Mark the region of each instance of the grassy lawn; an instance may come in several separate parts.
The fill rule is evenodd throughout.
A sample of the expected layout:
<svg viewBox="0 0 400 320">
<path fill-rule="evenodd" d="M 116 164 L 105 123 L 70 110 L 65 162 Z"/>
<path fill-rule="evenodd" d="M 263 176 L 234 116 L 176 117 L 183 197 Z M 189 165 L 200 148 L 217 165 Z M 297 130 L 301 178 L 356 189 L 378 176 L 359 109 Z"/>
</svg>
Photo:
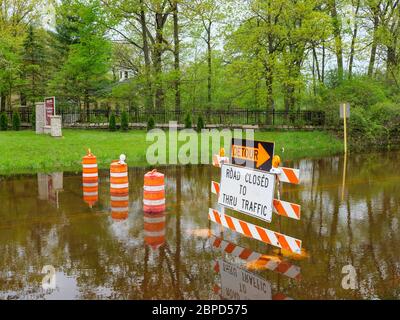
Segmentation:
<svg viewBox="0 0 400 320">
<path fill-rule="evenodd" d="M 118 158 L 119 154 L 123 153 L 127 154 L 127 161 L 130 166 L 146 166 L 146 151 L 151 142 L 146 142 L 146 132 L 139 130 L 130 131 L 126 133 L 91 130 L 64 129 L 62 138 L 52 138 L 46 135 L 36 135 L 33 131 L 7 132 L 0 132 L 0 174 L 33 173 L 43 171 L 61 170 L 66 171 L 80 171 L 82 156 L 86 154 L 86 149 L 90 147 L 97 157 L 100 168 L 108 168 L 111 161 Z M 312 132 L 258 132 L 254 135 L 256 139 L 276 142 L 276 153 L 286 160 L 307 157 L 314 157 L 325 156 L 339 153 L 342 149 L 342 142 L 328 133 L 316 131 Z M 285 147 L 285 151 L 282 156 L 281 147 Z"/>
</svg>

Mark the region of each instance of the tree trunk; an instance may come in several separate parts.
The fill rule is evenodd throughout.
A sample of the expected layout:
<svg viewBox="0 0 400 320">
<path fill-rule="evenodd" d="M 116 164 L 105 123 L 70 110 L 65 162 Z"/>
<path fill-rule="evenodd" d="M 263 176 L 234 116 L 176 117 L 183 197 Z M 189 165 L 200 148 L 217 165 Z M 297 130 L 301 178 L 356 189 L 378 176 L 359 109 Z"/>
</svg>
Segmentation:
<svg viewBox="0 0 400 320">
<path fill-rule="evenodd" d="M 333 22 L 333 30 L 335 42 L 335 52 L 337 60 L 337 66 L 338 70 L 337 72 L 338 80 L 340 83 L 343 79 L 343 52 L 342 43 L 341 30 L 341 26 L 337 11 L 336 0 L 333 0 L 331 6 L 331 15 Z"/>
<path fill-rule="evenodd" d="M 360 0 L 357 0 L 357 2 L 354 19 L 355 19 L 353 32 L 352 36 L 350 54 L 349 63 L 349 67 L 348 71 L 349 75 L 349 79 L 353 78 L 352 77 L 353 65 L 355 50 L 355 45 L 357 37 L 358 29 L 357 17 L 360 5 Z"/>
<path fill-rule="evenodd" d="M 322 45 L 322 60 L 321 65 L 322 63 L 321 70 L 321 82 L 324 83 L 325 77 L 325 62 L 326 56 L 325 43 L 323 40 Z"/>
<path fill-rule="evenodd" d="M 90 120 L 90 107 L 89 96 L 87 90 L 85 92 L 84 101 L 84 105 L 86 112 L 86 120 L 89 124 Z"/>
<path fill-rule="evenodd" d="M 144 10 L 143 5 L 143 1 L 141 1 L 140 22 L 141 26 L 143 46 L 143 50 L 145 66 L 144 74 L 145 80 L 145 107 L 148 112 L 151 112 L 153 109 L 152 86 L 151 79 L 151 69 L 150 52 L 148 43 L 148 39 L 146 29 L 146 19 Z"/>
<path fill-rule="evenodd" d="M 206 92 L 208 93 L 207 98 L 207 108 L 209 112 L 211 110 L 212 98 L 212 58 L 211 37 L 211 23 L 209 23 L 209 28 L 205 31 L 207 31 L 207 62 L 208 68 L 207 87 L 208 91 Z"/>
<path fill-rule="evenodd" d="M 6 110 L 6 96 L 3 91 L 2 93 L 1 91 L 0 98 L 0 111 L 2 112 Z"/>
<path fill-rule="evenodd" d="M 164 92 L 162 82 L 162 64 L 163 42 L 163 31 L 164 25 L 166 20 L 164 14 L 160 12 L 156 12 L 155 16 L 156 28 L 156 36 L 154 48 L 153 52 L 153 62 L 156 80 L 155 87 L 156 87 L 155 98 L 155 103 L 157 111 L 164 111 Z"/>
<path fill-rule="evenodd" d="M 180 81 L 180 48 L 179 29 L 178 6 L 176 0 L 174 2 L 173 14 L 174 30 L 174 59 L 175 79 L 174 83 L 175 91 L 175 110 L 178 117 L 181 109 L 181 104 Z"/>
<path fill-rule="evenodd" d="M 272 70 L 268 62 L 267 62 L 265 66 L 265 80 L 267 93 L 266 98 L 266 111 L 268 112 L 274 110 L 273 88 L 273 77 Z"/>
<path fill-rule="evenodd" d="M 377 31 L 379 24 L 379 18 L 377 10 L 377 8 L 375 8 L 374 10 L 373 8 L 374 15 L 373 20 L 374 18 L 373 35 L 373 42 L 372 42 L 370 58 L 368 69 L 368 76 L 370 77 L 372 76 L 375 63 L 377 47 Z"/>
</svg>

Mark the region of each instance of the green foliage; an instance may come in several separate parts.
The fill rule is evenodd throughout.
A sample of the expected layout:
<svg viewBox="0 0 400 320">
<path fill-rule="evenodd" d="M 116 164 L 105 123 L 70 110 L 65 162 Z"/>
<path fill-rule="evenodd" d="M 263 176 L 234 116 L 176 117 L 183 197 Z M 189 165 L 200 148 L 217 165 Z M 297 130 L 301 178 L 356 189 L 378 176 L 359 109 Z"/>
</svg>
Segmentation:
<svg viewBox="0 0 400 320">
<path fill-rule="evenodd" d="M 109 130 L 112 131 L 116 131 L 116 117 L 114 112 L 112 112 L 109 119 Z"/>
<path fill-rule="evenodd" d="M 149 131 L 155 128 L 155 121 L 153 117 L 151 115 L 148 119 L 147 124 L 147 131 Z"/>
<path fill-rule="evenodd" d="M 204 121 L 202 116 L 200 115 L 197 120 L 197 131 L 200 132 L 201 132 L 201 131 L 205 126 Z"/>
<path fill-rule="evenodd" d="M 192 121 L 190 113 L 186 113 L 184 120 L 184 125 L 186 129 L 192 128 Z"/>
<path fill-rule="evenodd" d="M 124 110 L 121 114 L 121 130 L 123 131 L 127 131 L 129 128 L 129 118 L 128 113 Z"/>
<path fill-rule="evenodd" d="M 3 112 L 2 114 L 1 112 L 0 119 L 0 130 L 2 131 L 6 131 L 8 128 L 8 118 L 5 112 Z"/>
<path fill-rule="evenodd" d="M 19 131 L 20 129 L 21 122 L 19 113 L 16 111 L 14 111 L 12 115 L 12 129 L 16 131 Z"/>
</svg>

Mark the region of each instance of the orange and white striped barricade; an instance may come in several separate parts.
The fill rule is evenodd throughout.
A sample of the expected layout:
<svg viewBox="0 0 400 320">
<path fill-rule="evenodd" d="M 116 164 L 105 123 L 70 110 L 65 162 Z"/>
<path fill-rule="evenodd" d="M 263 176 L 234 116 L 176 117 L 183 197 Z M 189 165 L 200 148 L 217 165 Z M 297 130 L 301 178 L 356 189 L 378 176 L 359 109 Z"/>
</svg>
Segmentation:
<svg viewBox="0 0 400 320">
<path fill-rule="evenodd" d="M 248 237 L 252 238 L 277 247 L 283 249 L 287 250 L 293 253 L 301 254 L 301 249 L 302 241 L 298 239 L 273 231 L 267 229 L 221 213 L 214 209 L 209 208 L 208 219 L 224 227 L 237 232 Z"/>
<path fill-rule="evenodd" d="M 156 213 L 165 211 L 166 206 L 165 197 L 165 183 L 164 174 L 160 173 L 155 169 L 144 175 L 144 185 L 143 204 L 143 208 L 144 212 L 151 213 Z"/>
<path fill-rule="evenodd" d="M 213 155 L 212 159 L 213 165 L 213 166 L 218 167 L 220 168 L 222 164 L 228 164 L 229 162 L 229 158 L 224 156 L 217 155 Z"/>
<path fill-rule="evenodd" d="M 154 213 L 150 213 L 144 212 L 144 240 L 146 244 L 150 246 L 153 250 L 157 249 L 165 243 L 166 239 L 166 216 L 165 212 Z"/>
<path fill-rule="evenodd" d="M 279 180 L 281 182 L 289 183 L 294 184 L 299 184 L 300 182 L 300 170 L 298 169 L 289 168 L 283 167 L 279 167 L 274 170 L 271 170 L 271 173 L 276 173 Z"/>
<path fill-rule="evenodd" d="M 301 206 L 297 204 L 292 203 L 276 199 L 274 199 L 273 202 L 273 210 L 276 214 L 290 218 L 298 220 L 300 220 L 301 210 Z M 211 192 L 217 195 L 219 195 L 220 191 L 220 186 L 219 182 L 211 181 Z"/>
<path fill-rule="evenodd" d="M 275 256 L 270 256 L 262 254 L 246 248 L 242 247 L 218 237 L 212 235 L 210 238 L 211 245 L 223 252 L 230 254 L 246 262 L 251 263 L 259 267 L 263 267 L 269 270 L 286 276 L 293 279 L 299 280 L 301 276 L 301 270 L 299 266 L 294 265 Z"/>
<path fill-rule="evenodd" d="M 129 209 L 129 188 L 128 167 L 125 161 L 126 158 L 125 155 L 121 155 L 119 161 L 113 161 L 110 166 L 110 188 L 111 206 L 112 218 L 116 220 L 123 220 L 128 217 Z"/>
</svg>

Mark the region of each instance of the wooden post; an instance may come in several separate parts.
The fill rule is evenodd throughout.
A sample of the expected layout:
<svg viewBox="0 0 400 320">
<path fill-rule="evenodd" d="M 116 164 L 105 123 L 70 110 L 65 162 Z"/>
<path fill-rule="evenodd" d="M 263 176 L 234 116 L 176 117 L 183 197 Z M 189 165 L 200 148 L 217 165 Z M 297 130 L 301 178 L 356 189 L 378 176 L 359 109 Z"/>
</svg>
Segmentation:
<svg viewBox="0 0 400 320">
<path fill-rule="evenodd" d="M 342 105 L 343 109 L 343 113 L 344 127 L 344 149 L 345 157 L 347 154 L 347 117 L 346 112 L 347 106 L 344 102 Z"/>
</svg>

